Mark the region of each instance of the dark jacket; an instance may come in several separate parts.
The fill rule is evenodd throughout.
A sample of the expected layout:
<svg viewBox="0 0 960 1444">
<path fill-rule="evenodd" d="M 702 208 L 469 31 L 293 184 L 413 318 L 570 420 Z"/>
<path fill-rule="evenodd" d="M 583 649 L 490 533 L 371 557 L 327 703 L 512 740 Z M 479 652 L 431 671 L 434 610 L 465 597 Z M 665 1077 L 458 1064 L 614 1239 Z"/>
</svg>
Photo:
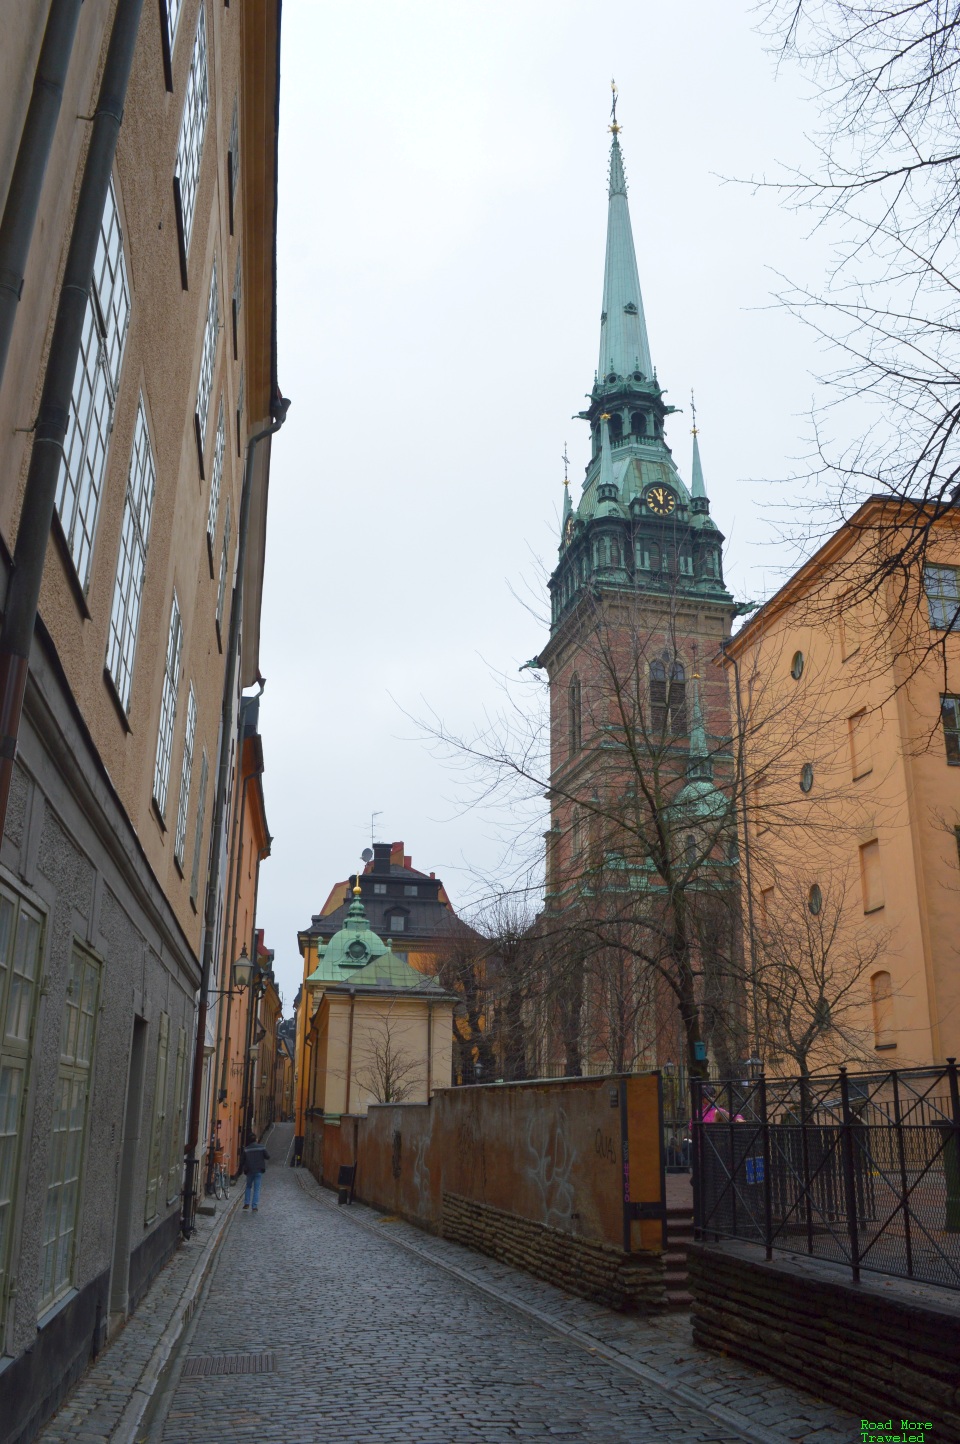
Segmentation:
<svg viewBox="0 0 960 1444">
<path fill-rule="evenodd" d="M 269 1154 L 263 1145 L 259 1143 L 249 1143 L 243 1150 L 240 1162 L 241 1171 L 248 1175 L 265 1172 L 266 1162 L 269 1158 Z"/>
</svg>

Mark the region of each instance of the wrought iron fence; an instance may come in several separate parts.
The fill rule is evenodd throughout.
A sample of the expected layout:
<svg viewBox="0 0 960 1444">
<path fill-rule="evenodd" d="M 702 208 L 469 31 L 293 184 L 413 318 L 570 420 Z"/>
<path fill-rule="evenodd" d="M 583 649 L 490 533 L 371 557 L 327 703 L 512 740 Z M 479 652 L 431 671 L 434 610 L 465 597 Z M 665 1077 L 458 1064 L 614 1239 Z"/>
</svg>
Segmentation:
<svg viewBox="0 0 960 1444">
<path fill-rule="evenodd" d="M 960 1096 L 956 1061 L 951 1059 L 945 1067 L 855 1074 L 843 1069 L 829 1076 L 725 1082 L 693 1081 L 693 1118 L 695 1223 L 700 1239 L 738 1238 L 764 1245 L 768 1259 L 775 1248 L 847 1265 L 858 1279 L 861 1268 L 960 1290 Z"/>
</svg>

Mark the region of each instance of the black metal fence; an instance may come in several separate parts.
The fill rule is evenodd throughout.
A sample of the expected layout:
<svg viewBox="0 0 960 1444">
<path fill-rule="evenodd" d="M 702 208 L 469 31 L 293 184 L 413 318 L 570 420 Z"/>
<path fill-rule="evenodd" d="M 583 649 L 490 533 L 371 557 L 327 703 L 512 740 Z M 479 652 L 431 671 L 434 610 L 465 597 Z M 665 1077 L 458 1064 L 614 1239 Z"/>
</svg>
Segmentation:
<svg viewBox="0 0 960 1444">
<path fill-rule="evenodd" d="M 943 1067 L 855 1074 L 843 1069 L 829 1076 L 725 1082 L 695 1081 L 693 1120 L 695 1226 L 701 1239 L 737 1238 L 764 1245 L 768 1258 L 776 1248 L 850 1266 L 856 1279 L 863 1269 L 960 1290 L 960 1093 L 955 1059 Z"/>
</svg>

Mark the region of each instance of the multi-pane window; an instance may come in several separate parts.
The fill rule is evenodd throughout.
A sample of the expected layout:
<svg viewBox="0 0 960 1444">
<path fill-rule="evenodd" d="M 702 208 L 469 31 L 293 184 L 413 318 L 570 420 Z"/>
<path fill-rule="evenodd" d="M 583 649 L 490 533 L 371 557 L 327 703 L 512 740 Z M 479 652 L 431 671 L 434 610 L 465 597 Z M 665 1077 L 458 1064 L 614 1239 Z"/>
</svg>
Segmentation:
<svg viewBox="0 0 960 1444">
<path fill-rule="evenodd" d="M 195 905 L 199 894 L 200 864 L 208 780 L 208 760 L 205 749 L 202 753 L 200 776 L 198 790 L 198 803 L 196 819 L 190 893 L 191 900 Z"/>
<path fill-rule="evenodd" d="M 686 688 L 685 669 L 678 660 L 668 667 L 663 661 L 656 661 L 650 664 L 650 705 L 651 733 L 660 734 L 666 731 L 669 717 L 670 731 L 676 735 L 685 734 L 687 729 L 686 706 Z"/>
<path fill-rule="evenodd" d="M 184 1135 L 184 1094 L 186 1051 L 186 1030 L 181 1026 L 178 1031 L 178 1038 L 173 1099 L 174 1111 L 169 1141 L 168 1172 L 166 1199 L 168 1206 L 179 1196 L 183 1153 Z"/>
<path fill-rule="evenodd" d="M 197 708 L 194 688 L 191 683 L 188 696 L 186 728 L 181 776 L 174 855 L 182 871 L 185 854 L 187 823 L 197 716 Z"/>
<path fill-rule="evenodd" d="M 229 217 L 229 224 L 230 234 L 234 234 L 235 202 L 239 181 L 239 118 L 238 99 L 235 97 L 234 103 L 227 161 Z"/>
<path fill-rule="evenodd" d="M 80 351 L 73 385 L 56 498 L 56 508 L 82 588 L 88 587 L 93 545 L 131 304 L 116 197 L 110 184 L 101 223 L 92 285 L 84 316 Z"/>
<path fill-rule="evenodd" d="M 418 896 L 418 885 L 405 885 L 403 890 L 405 896 L 410 896 L 414 897 Z"/>
<path fill-rule="evenodd" d="M 165 815 L 179 681 L 182 646 L 182 621 L 177 597 L 174 591 L 172 606 L 162 694 L 153 794 L 161 816 Z"/>
<path fill-rule="evenodd" d="M 221 556 L 216 617 L 216 623 L 218 634 L 222 634 L 224 608 L 229 568 L 229 553 L 231 538 L 231 516 L 230 501 L 228 497 L 227 503 Z"/>
<path fill-rule="evenodd" d="M 217 523 L 223 468 L 225 445 L 225 433 L 223 400 L 221 395 L 218 417 L 207 524 L 207 535 L 209 544 L 212 549 Z"/>
<path fill-rule="evenodd" d="M 237 455 L 241 455 L 242 416 L 243 418 L 245 380 L 243 364 L 241 365 L 239 381 L 236 415 L 236 439 Z"/>
<path fill-rule="evenodd" d="M 924 570 L 924 588 L 928 604 L 930 628 L 942 630 L 960 630 L 960 569 L 946 566 L 927 566 Z"/>
<path fill-rule="evenodd" d="M 380 883 L 375 883 L 373 889 L 375 895 L 385 895 L 387 891 L 387 887 L 386 884 Z"/>
<path fill-rule="evenodd" d="M 219 329 L 217 267 L 214 259 L 201 359 L 196 412 L 197 420 L 198 442 L 202 461 L 213 382 L 216 351 Z"/>
<path fill-rule="evenodd" d="M 175 163 L 175 185 L 184 257 L 188 253 L 195 214 L 204 136 L 209 104 L 206 37 L 204 9 L 201 5 L 196 36 L 187 83 Z"/>
<path fill-rule="evenodd" d="M 41 919 L 12 893 L 0 889 L 0 1323 L 6 1298 L 22 1127 L 31 1051 L 31 1037 L 38 998 L 42 932 Z"/>
<path fill-rule="evenodd" d="M 242 305 L 242 253 L 238 247 L 232 298 L 233 346 L 233 352 L 234 360 L 238 359 L 239 318 Z"/>
<path fill-rule="evenodd" d="M 941 697 L 941 714 L 947 762 L 951 765 L 960 765 L 960 696 L 944 693 Z"/>
<path fill-rule="evenodd" d="M 130 712 L 133 669 L 144 580 L 145 567 L 156 478 L 154 460 L 141 396 L 139 406 L 128 479 L 117 571 L 108 638 L 106 666 L 125 712 Z"/>
<path fill-rule="evenodd" d="M 41 1308 L 53 1303 L 73 1283 L 76 1227 L 79 1213 L 81 1181 L 101 966 L 96 960 L 75 946 L 72 953 L 61 1035 L 60 1059 L 54 1098 L 54 1115 L 43 1222 Z"/>
<path fill-rule="evenodd" d="M 166 23 L 167 37 L 169 48 L 172 55 L 177 28 L 182 6 L 182 0 L 165 0 Z"/>
<path fill-rule="evenodd" d="M 149 1224 L 157 1215 L 159 1209 L 160 1181 L 163 1168 L 162 1157 L 162 1141 L 167 1101 L 167 1071 L 170 1019 L 167 1013 L 161 1012 L 159 1022 L 157 1060 L 155 1080 L 153 1121 L 145 1202 L 144 1223 Z"/>
</svg>

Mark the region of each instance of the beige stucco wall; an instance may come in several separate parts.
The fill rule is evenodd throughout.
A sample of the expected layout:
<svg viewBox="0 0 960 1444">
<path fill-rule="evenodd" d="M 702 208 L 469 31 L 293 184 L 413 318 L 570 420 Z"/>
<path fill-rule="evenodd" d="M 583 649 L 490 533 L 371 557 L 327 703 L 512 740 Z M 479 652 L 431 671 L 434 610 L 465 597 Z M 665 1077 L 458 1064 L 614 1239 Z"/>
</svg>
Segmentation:
<svg viewBox="0 0 960 1444">
<path fill-rule="evenodd" d="M 271 300 L 244 286 L 237 360 L 233 360 L 230 305 L 238 247 L 250 244 L 244 228 L 244 186 L 258 168 L 242 151 L 234 236 L 229 233 L 226 162 L 234 100 L 242 81 L 241 14 L 246 7 L 205 2 L 210 98 L 194 224 L 188 256 L 189 290 L 182 289 L 172 186 L 173 166 L 200 0 L 184 0 L 173 52 L 174 93 L 165 90 L 158 6 L 145 4 L 114 169 L 132 304 L 84 613 L 66 551 L 51 537 L 41 597 L 41 616 L 51 632 L 75 698 L 150 862 L 192 943 L 199 950 L 202 904 L 195 910 L 189 898 L 201 754 L 208 757 L 207 817 L 212 807 L 224 662 L 215 627 L 220 554 L 228 497 L 235 558 L 242 464 L 236 445 L 236 404 L 248 322 L 262 331 Z M 29 427 L 36 411 L 89 124 L 82 119 L 93 107 L 113 9 L 108 0 L 85 0 L 81 16 L 0 401 L 0 434 L 4 439 L 4 481 L 0 497 L 0 533 L 12 548 L 30 455 Z M 142 393 L 157 471 L 129 721 L 126 728 L 103 672 L 133 434 Z M 15 6 L 8 19 L 0 68 L 0 188 L 7 187 L 33 72 L 21 70 L 22 56 L 38 50 L 45 5 Z M 165 655 L 174 587 L 185 631 L 164 827 L 151 805 Z M 200 477 L 193 421 L 212 264 L 216 254 L 221 325 L 205 446 L 205 477 Z M 173 856 L 189 684 L 196 692 L 198 717 L 183 877 Z M 206 526 L 219 396 L 223 395 L 226 442 L 212 577 L 207 553 Z M 245 390 L 262 394 L 262 379 L 247 375 Z M 244 96 L 247 109 L 264 108 L 264 96 Z M 205 827 L 200 852 L 205 863 L 210 836 Z M 245 404 L 243 436 L 252 419 Z"/>
<path fill-rule="evenodd" d="M 453 1002 L 433 1002 L 421 997 L 371 995 L 358 988 L 354 998 L 338 993 L 326 993 L 321 1000 L 314 1026 L 317 1043 L 317 1060 L 310 1104 L 327 1115 L 365 1113 L 369 1105 L 382 1100 L 385 1056 L 389 1054 L 394 1062 L 388 1066 L 403 1093 L 402 1102 L 425 1102 L 436 1089 L 450 1086 L 452 1060 Z"/>
<path fill-rule="evenodd" d="M 760 894 L 769 888 L 764 906 L 782 906 L 785 894 L 819 882 L 825 890 L 847 884 L 841 928 L 875 944 L 879 953 L 858 984 L 856 1028 L 870 1050 L 874 1043 L 869 976 L 880 969 L 892 974 L 894 1048 L 875 1049 L 878 1067 L 937 1062 L 960 1051 L 960 866 L 954 827 L 960 824 L 960 768 L 947 765 L 940 715 L 940 693 L 960 690 L 960 636 L 931 632 L 918 574 L 904 615 L 890 590 L 851 606 L 848 596 L 856 569 L 849 557 L 790 593 L 788 586 L 778 606 L 747 629 L 735 649 L 748 724 L 747 772 L 750 783 L 750 838 L 757 926 L 762 927 Z M 878 840 L 883 893 L 882 906 L 866 914 L 860 872 L 860 845 Z M 848 722 L 864 708 L 870 766 L 854 768 Z M 929 560 L 957 566 L 960 554 L 952 529 L 944 528 L 933 543 Z M 799 789 L 800 769 L 807 761 L 814 765 L 814 787 L 806 796 Z M 805 657 L 801 679 L 795 681 L 789 671 L 797 650 Z M 753 784 L 766 765 L 769 778 L 759 790 Z M 945 639 L 945 654 L 924 649 Z"/>
</svg>

